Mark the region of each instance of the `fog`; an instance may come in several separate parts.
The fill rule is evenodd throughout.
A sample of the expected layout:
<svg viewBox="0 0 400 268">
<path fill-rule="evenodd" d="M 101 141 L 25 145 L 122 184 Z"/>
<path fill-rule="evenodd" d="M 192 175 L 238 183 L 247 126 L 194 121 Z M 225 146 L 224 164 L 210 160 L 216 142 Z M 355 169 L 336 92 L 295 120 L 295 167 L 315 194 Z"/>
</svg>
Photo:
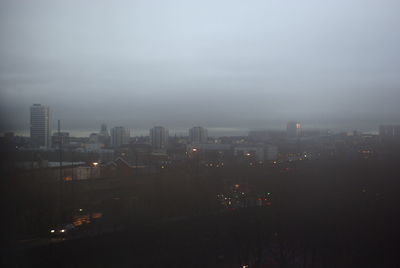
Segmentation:
<svg viewBox="0 0 400 268">
<path fill-rule="evenodd" d="M 287 120 L 300 120 L 305 126 L 350 129 L 375 130 L 380 123 L 400 123 L 400 54 L 398 50 L 400 46 L 400 2 L 395 0 L 372 0 L 282 1 L 274 0 L 264 1 L 212 0 L 194 1 L 183 0 L 109 1 L 92 0 L 84 1 L 44 1 L 0 0 L 0 97 L 1 131 L 27 131 L 29 127 L 29 106 L 35 102 L 51 106 L 53 120 L 61 119 L 65 128 L 71 130 L 97 129 L 103 121 L 110 126 L 122 125 L 135 129 L 145 129 L 157 124 L 177 129 L 198 125 L 214 128 L 282 128 Z"/>
</svg>

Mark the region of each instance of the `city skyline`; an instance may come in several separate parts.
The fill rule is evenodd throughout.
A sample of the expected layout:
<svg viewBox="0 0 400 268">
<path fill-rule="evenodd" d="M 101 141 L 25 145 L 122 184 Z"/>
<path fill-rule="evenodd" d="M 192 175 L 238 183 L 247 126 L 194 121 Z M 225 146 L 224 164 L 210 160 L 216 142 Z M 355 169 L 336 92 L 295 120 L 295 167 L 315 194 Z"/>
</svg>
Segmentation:
<svg viewBox="0 0 400 268">
<path fill-rule="evenodd" d="M 78 128 L 70 126 L 75 119 L 62 120 L 62 129 L 69 132 L 78 137 L 88 136 L 92 133 L 97 131 L 100 125 L 106 122 L 109 126 L 118 126 L 122 125 L 132 130 L 135 130 L 135 135 L 140 136 L 146 135 L 149 129 L 156 125 L 164 124 L 169 126 L 172 135 L 180 135 L 187 131 L 187 129 L 196 125 L 195 123 L 189 121 L 183 125 L 174 123 L 167 125 L 168 120 L 164 121 L 160 120 L 152 119 L 147 122 L 142 119 L 128 120 L 130 119 L 121 120 L 116 118 L 107 121 L 99 119 L 95 120 L 91 120 L 90 128 L 86 127 Z M 375 118 L 373 121 L 364 119 L 354 120 L 350 119 L 324 120 L 308 120 L 300 121 L 302 126 L 309 129 L 327 129 L 339 132 L 350 132 L 356 130 L 362 131 L 368 133 L 379 133 L 379 125 L 395 125 L 400 123 L 398 118 L 392 119 L 388 118 L 380 120 Z M 234 122 L 227 120 L 220 125 L 213 123 L 196 124 L 206 127 L 210 130 L 211 136 L 232 135 L 241 135 L 253 130 L 281 130 L 286 129 L 288 122 L 296 121 L 294 117 L 287 120 L 281 119 L 273 120 L 263 119 L 255 120 L 255 119 L 236 124 Z M 22 136 L 29 136 L 30 127 L 29 118 L 29 109 L 26 109 L 25 125 L 23 129 L 19 128 L 0 129 L 0 134 L 3 135 L 7 132 L 12 132 Z M 57 129 L 57 118 L 60 118 L 57 108 L 51 105 L 45 104 L 49 107 L 51 107 L 52 119 L 50 122 L 50 129 Z"/>
<path fill-rule="evenodd" d="M 265 127 L 228 127 L 224 128 L 222 127 L 209 127 L 205 125 L 209 133 L 209 137 L 232 136 L 247 136 L 249 132 L 253 131 L 264 130 L 279 131 L 286 132 L 286 126 L 287 122 L 281 122 L 283 123 L 269 124 L 271 125 L 266 124 Z M 306 124 L 302 123 L 302 127 L 309 130 L 330 130 L 336 132 L 346 132 L 350 133 L 356 130 L 371 134 L 379 134 L 379 129 L 380 125 L 388 125 L 377 122 L 377 125 L 369 127 L 358 127 L 351 124 L 340 125 L 332 127 L 314 124 Z M 89 137 L 93 133 L 97 133 L 100 129 L 95 127 L 88 129 L 70 129 L 62 127 L 62 131 L 70 133 L 71 136 L 78 137 Z M 153 126 L 141 128 L 136 127 L 132 124 L 127 124 L 123 126 L 127 126 L 133 133 L 132 137 L 148 136 L 148 132 Z M 189 136 L 188 131 L 193 125 L 187 125 L 189 126 L 173 127 L 169 127 L 170 135 L 185 136 Z M 24 130 L 9 130 L 0 132 L 0 135 L 4 135 L 5 133 L 12 132 L 16 135 L 28 137 L 29 135 L 29 128 Z M 52 135 L 56 127 L 56 123 L 54 123 Z M 128 127 L 128 125 L 132 125 L 134 127 Z M 397 122 L 392 124 L 397 125 Z M 115 126 L 110 124 L 110 127 Z"/>
<path fill-rule="evenodd" d="M 185 136 L 191 136 L 190 132 L 197 128 L 204 129 L 200 131 L 205 131 L 206 137 L 208 134 L 208 130 L 211 129 L 211 136 L 234 136 L 247 135 L 250 131 L 269 130 L 278 130 L 283 131 L 283 123 L 286 130 L 284 131 L 288 132 L 289 125 L 294 125 L 299 126 L 299 134 L 301 131 L 301 126 L 303 126 L 303 122 L 296 121 L 290 120 L 292 121 L 269 124 L 265 124 L 265 127 L 259 126 L 255 128 L 247 127 L 232 127 L 228 128 L 220 127 L 216 127 L 192 126 L 193 127 L 185 126 L 170 129 L 172 135 Z M 375 126 L 369 129 L 361 128 L 359 127 L 363 125 L 357 125 L 351 124 L 351 127 L 347 127 L 338 121 L 338 126 L 332 128 L 322 124 L 305 124 L 307 130 L 329 130 L 339 132 L 347 132 L 360 131 L 372 134 L 379 134 L 381 125 L 394 125 L 386 123 L 389 121 L 384 121 L 385 123 L 380 122 L 379 126 Z M 98 132 L 98 129 L 78 129 L 72 130 L 63 128 L 62 130 L 71 134 L 76 137 L 86 137 Z M 129 133 L 131 136 L 134 128 L 136 133 L 131 137 L 147 136 L 149 129 L 153 128 L 154 125 L 147 128 L 128 127 Z M 51 133 L 51 130 L 58 128 L 57 124 L 58 120 L 51 120 L 50 116 L 47 124 L 50 132 L 49 137 L 56 132 Z M 8 132 L 11 132 L 21 136 L 27 136 L 31 134 L 26 131 L 11 130 L 9 131 L 0 132 L 1 136 Z M 100 135 L 109 135 L 106 123 L 102 122 L 100 126 Z M 50 112 L 50 106 L 44 106 L 40 104 L 34 104 L 30 107 L 32 117 L 32 107 L 37 106 L 46 107 Z M 31 123 L 28 130 L 31 130 Z M 117 128 L 122 126 L 113 126 Z M 288 135 L 293 136 L 293 133 Z M 126 124 L 131 126 L 132 124 Z M 294 135 L 298 137 L 298 134 Z"/>
</svg>

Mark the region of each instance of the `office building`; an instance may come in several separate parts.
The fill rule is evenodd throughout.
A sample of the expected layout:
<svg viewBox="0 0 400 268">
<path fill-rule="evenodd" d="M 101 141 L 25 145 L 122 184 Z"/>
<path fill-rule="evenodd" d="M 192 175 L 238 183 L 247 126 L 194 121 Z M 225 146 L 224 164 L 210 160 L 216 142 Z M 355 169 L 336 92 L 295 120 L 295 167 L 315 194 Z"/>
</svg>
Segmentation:
<svg viewBox="0 0 400 268">
<path fill-rule="evenodd" d="M 379 129 L 379 135 L 384 138 L 399 137 L 400 137 L 400 125 L 381 125 Z"/>
<path fill-rule="evenodd" d="M 298 122 L 290 122 L 288 123 L 287 124 L 287 137 L 290 138 L 296 138 L 300 137 L 301 133 L 301 124 Z"/>
<path fill-rule="evenodd" d="M 107 137 L 109 136 L 109 132 L 108 131 L 107 126 L 106 124 L 102 124 L 101 127 L 100 132 L 99 134 L 103 136 Z"/>
<path fill-rule="evenodd" d="M 153 150 L 158 151 L 163 151 L 167 149 L 168 143 L 168 137 L 169 139 L 168 131 L 167 129 L 161 126 L 155 126 L 157 127 L 153 127 L 150 131 L 150 142 L 152 146 Z"/>
<path fill-rule="evenodd" d="M 108 146 L 110 143 L 110 136 L 108 131 L 107 126 L 106 124 L 102 124 L 100 130 L 99 134 L 98 135 L 98 141 L 96 142 L 103 144 L 104 146 Z"/>
<path fill-rule="evenodd" d="M 38 148 L 43 147 L 48 148 L 51 144 L 51 136 L 50 115 L 50 111 L 49 107 L 38 104 L 33 104 L 30 108 L 30 137 L 32 146 Z"/>
<path fill-rule="evenodd" d="M 207 143 L 208 137 L 208 133 L 207 129 L 203 128 L 204 127 L 196 126 L 198 127 L 194 127 L 189 130 L 189 140 L 191 144 L 194 144 Z"/>
<path fill-rule="evenodd" d="M 129 144 L 130 136 L 130 130 L 125 128 L 121 126 L 117 127 L 115 127 L 111 129 L 111 147 L 117 148 L 118 147 Z"/>
</svg>

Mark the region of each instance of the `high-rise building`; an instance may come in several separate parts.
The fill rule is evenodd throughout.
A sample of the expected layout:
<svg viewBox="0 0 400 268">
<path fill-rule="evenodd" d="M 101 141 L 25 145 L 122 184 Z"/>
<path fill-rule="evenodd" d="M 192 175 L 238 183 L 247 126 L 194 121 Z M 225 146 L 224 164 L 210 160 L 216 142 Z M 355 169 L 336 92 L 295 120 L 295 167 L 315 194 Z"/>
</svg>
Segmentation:
<svg viewBox="0 0 400 268">
<path fill-rule="evenodd" d="M 287 125 L 287 137 L 290 138 L 295 138 L 300 137 L 301 133 L 301 124 L 298 122 L 288 122 Z"/>
<path fill-rule="evenodd" d="M 106 124 L 102 124 L 101 127 L 100 132 L 99 134 L 103 136 L 108 137 L 109 135 L 108 131 L 107 126 Z"/>
<path fill-rule="evenodd" d="M 202 127 L 198 126 L 190 129 L 189 130 L 189 139 L 192 144 L 194 144 L 207 143 L 208 137 L 208 130 Z"/>
<path fill-rule="evenodd" d="M 160 150 L 162 151 L 167 149 L 168 141 L 168 129 L 165 128 L 161 126 L 156 126 L 151 129 L 150 130 L 150 142 L 152 146 L 153 150 Z"/>
<path fill-rule="evenodd" d="M 108 131 L 107 126 L 106 124 L 102 124 L 100 130 L 99 134 L 97 136 L 97 142 L 104 145 L 105 146 L 109 146 L 110 142 L 110 136 Z"/>
<path fill-rule="evenodd" d="M 381 125 L 379 129 L 379 134 L 380 136 L 385 138 L 396 137 L 400 137 L 400 125 Z"/>
<path fill-rule="evenodd" d="M 111 146 L 114 147 L 120 147 L 120 146 L 129 144 L 130 134 L 130 130 L 125 128 L 121 126 L 117 127 L 115 127 L 111 129 Z"/>
<path fill-rule="evenodd" d="M 49 107 L 38 104 L 33 104 L 30 108 L 30 133 L 31 145 L 34 147 L 44 147 L 48 148 L 51 144 L 51 136 L 50 115 L 50 111 Z"/>
</svg>

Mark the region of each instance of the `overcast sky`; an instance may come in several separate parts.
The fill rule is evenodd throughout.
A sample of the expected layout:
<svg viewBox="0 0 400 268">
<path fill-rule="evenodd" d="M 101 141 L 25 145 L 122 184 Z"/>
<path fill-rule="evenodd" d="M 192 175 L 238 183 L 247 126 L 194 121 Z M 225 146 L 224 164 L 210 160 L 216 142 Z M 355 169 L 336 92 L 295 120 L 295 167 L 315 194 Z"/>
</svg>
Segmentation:
<svg viewBox="0 0 400 268">
<path fill-rule="evenodd" d="M 75 130 L 97 129 L 103 121 L 110 126 L 122 125 L 135 129 L 145 129 L 156 124 L 178 129 L 195 125 L 225 128 L 283 128 L 286 120 L 298 120 L 310 126 L 374 129 L 381 123 L 400 123 L 400 0 L 203 0 L 199 1 L 181 0 L 106 1 L 96 0 L 44 0 L 0 0 L 0 64 L 1 130 L 27 131 L 29 127 L 29 106 L 35 102 L 51 106 L 53 119 L 61 119 L 66 129 Z"/>
</svg>

